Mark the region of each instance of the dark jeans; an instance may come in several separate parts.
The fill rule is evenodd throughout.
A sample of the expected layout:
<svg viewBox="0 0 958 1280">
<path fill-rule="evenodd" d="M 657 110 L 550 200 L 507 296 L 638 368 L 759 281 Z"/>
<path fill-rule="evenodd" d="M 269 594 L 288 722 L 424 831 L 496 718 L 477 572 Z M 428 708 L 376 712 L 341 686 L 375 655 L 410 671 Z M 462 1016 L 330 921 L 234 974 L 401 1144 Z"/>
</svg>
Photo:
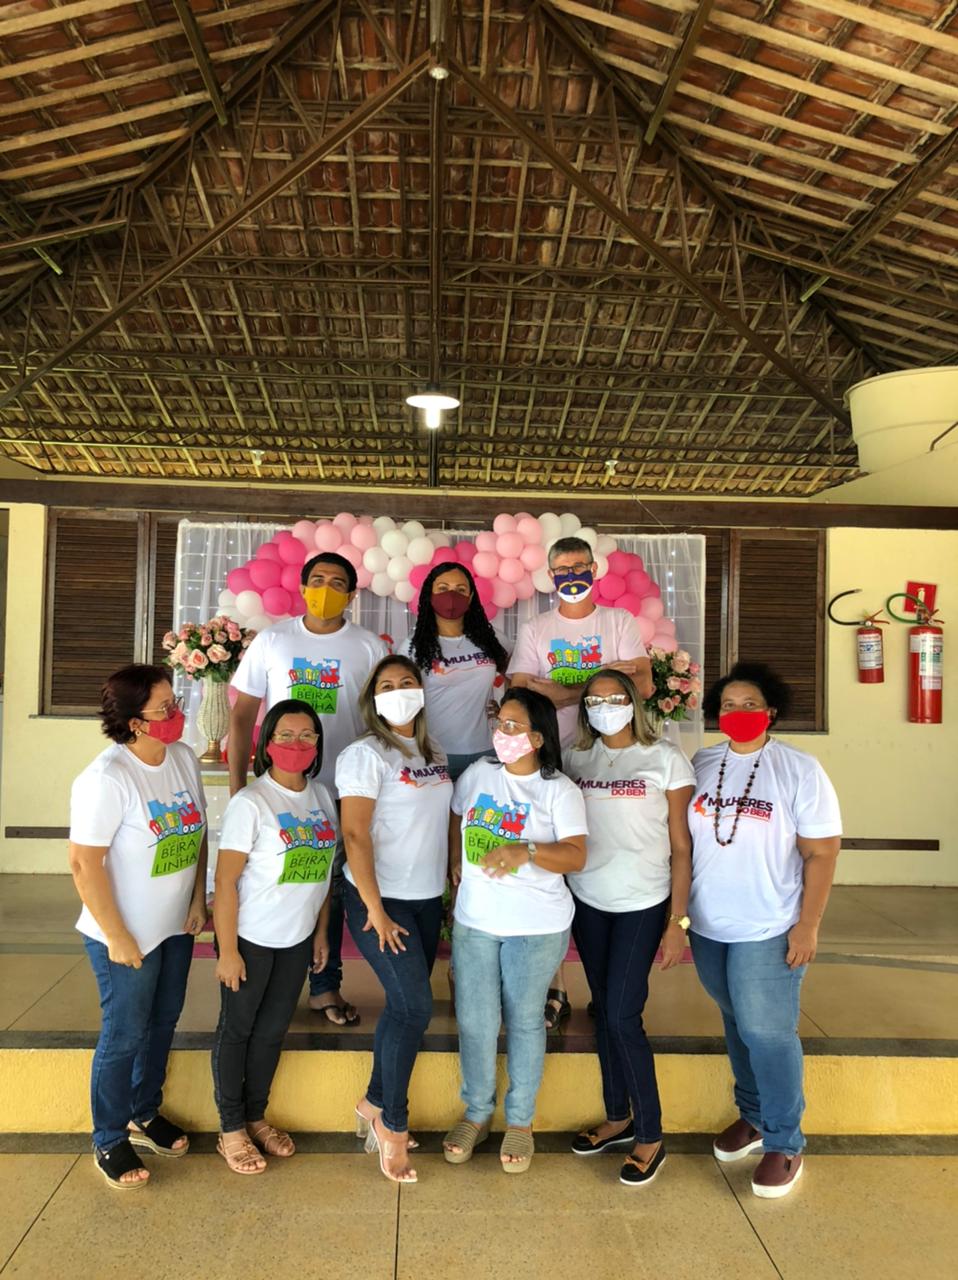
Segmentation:
<svg viewBox="0 0 958 1280">
<path fill-rule="evenodd" d="M 328 929 L 329 956 L 325 967 L 320 973 L 311 972 L 312 956 L 311 950 L 307 962 L 309 968 L 309 995 L 316 996 L 340 990 L 343 978 L 342 957 L 342 944 L 344 919 L 343 888 L 345 882 L 343 874 L 344 853 L 341 844 L 337 849 L 329 892 L 330 906 Z"/>
<path fill-rule="evenodd" d="M 303 968 L 312 955 L 312 935 L 290 948 L 277 949 L 259 946 L 240 937 L 237 942 L 247 972 L 238 992 L 221 985 L 221 1011 L 215 1035 L 212 1057 L 214 1092 L 222 1133 L 233 1132 L 264 1118 L 271 1087 L 286 1035 L 302 988 Z"/>
<path fill-rule="evenodd" d="M 437 950 L 444 911 L 441 897 L 422 900 L 383 899 L 383 905 L 390 918 L 410 932 L 402 940 L 406 949 L 395 955 L 388 947 L 381 951 L 375 930 L 362 931 L 367 919 L 367 910 L 358 891 L 347 881 L 345 885 L 345 905 L 350 931 L 359 949 L 376 974 L 385 991 L 386 1003 L 375 1032 L 372 1072 L 366 1094 L 367 1100 L 374 1106 L 383 1108 L 383 1125 L 395 1132 L 404 1132 L 408 1127 L 408 1085 L 420 1046 L 431 1017 L 433 1005 L 430 978 Z"/>
<path fill-rule="evenodd" d="M 643 1025 L 643 1013 L 648 994 L 649 974 L 663 933 L 667 902 L 639 911 L 615 913 L 598 910 L 576 899 L 572 931 L 594 999 L 596 1034 L 607 1120 L 622 1121 L 633 1116 L 637 1142 L 654 1143 L 662 1137 L 660 1104 L 652 1052 Z"/>
<path fill-rule="evenodd" d="M 130 1120 L 142 1125 L 154 1118 L 160 1109 L 169 1053 L 176 1024 L 183 1006 L 194 941 L 189 934 L 172 935 L 145 956 L 139 969 L 111 962 L 106 944 L 85 936 L 84 943 L 99 989 L 102 1025 L 92 1064 L 91 1095 L 94 1146 L 104 1152 L 127 1138 Z"/>
</svg>

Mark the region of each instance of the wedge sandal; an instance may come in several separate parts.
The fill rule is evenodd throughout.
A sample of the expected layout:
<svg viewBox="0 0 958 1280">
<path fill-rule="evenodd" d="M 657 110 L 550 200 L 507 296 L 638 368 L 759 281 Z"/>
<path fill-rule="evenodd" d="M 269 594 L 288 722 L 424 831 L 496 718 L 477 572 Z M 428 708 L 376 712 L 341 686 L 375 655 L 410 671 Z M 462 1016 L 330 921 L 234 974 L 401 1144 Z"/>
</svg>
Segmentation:
<svg viewBox="0 0 958 1280">
<path fill-rule="evenodd" d="M 481 1126 L 464 1119 L 455 1124 L 443 1139 L 443 1154 L 446 1161 L 452 1164 L 461 1164 L 467 1162 L 472 1158 L 476 1146 L 485 1141 L 490 1134 L 491 1119 L 486 1120 Z M 447 1144 L 462 1148 L 457 1153 L 447 1149 Z"/>
<path fill-rule="evenodd" d="M 94 1155 L 95 1165 L 111 1188 L 123 1191 L 141 1188 L 147 1185 L 149 1179 L 139 1179 L 125 1182 L 121 1181 L 123 1174 L 146 1168 L 128 1140 L 123 1140 L 106 1151 L 95 1150 Z"/>
<path fill-rule="evenodd" d="M 535 1147 L 533 1134 L 520 1129 L 507 1128 L 500 1149 L 500 1157 L 502 1170 L 508 1174 L 517 1174 L 526 1172 L 530 1166 Z M 502 1157 L 517 1157 L 519 1158 L 507 1161 Z"/>
<path fill-rule="evenodd" d="M 130 1123 L 129 1142 L 136 1147 L 141 1147 L 157 1155 L 174 1158 L 184 1157 L 189 1148 L 189 1141 L 184 1130 L 158 1113 L 148 1123 L 141 1125 L 134 1122 Z M 181 1147 L 176 1148 L 173 1144 L 182 1138 L 188 1139 Z"/>
</svg>

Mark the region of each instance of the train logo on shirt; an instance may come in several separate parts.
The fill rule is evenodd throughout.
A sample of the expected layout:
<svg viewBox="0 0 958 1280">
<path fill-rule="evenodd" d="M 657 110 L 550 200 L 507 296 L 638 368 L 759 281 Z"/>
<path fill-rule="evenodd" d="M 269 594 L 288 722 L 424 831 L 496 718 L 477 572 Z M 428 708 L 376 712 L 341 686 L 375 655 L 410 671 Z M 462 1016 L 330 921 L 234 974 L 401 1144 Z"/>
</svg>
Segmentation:
<svg viewBox="0 0 958 1280">
<path fill-rule="evenodd" d="M 341 660 L 336 658 L 321 658 L 316 663 L 304 658 L 294 658 L 289 671 L 289 683 L 288 696 L 308 703 L 320 715 L 336 715 L 339 692 L 342 686 L 341 671 Z"/>
<path fill-rule="evenodd" d="M 546 657 L 550 670 L 549 675 L 554 682 L 566 685 L 572 685 L 584 683 L 592 673 L 603 666 L 601 635 L 582 637 L 579 641 L 572 642 L 558 638 L 551 640 Z"/>
<path fill-rule="evenodd" d="M 326 814 L 320 809 L 308 811 L 304 818 L 285 811 L 277 814 L 280 837 L 284 845 L 282 852 L 284 856 L 283 869 L 276 884 L 301 884 L 320 883 L 326 881 L 336 845 L 336 833 Z"/>
<path fill-rule="evenodd" d="M 741 817 L 767 822 L 772 820 L 774 813 L 774 803 L 756 798 L 750 798 L 741 810 Z M 712 820 L 716 812 L 716 798 L 707 791 L 703 791 L 695 799 L 692 806 L 694 814 L 703 819 Z M 740 797 L 731 796 L 727 797 L 723 796 L 719 803 L 722 818 L 733 817 L 740 802 Z"/>
<path fill-rule="evenodd" d="M 430 765 L 418 768 L 403 767 L 399 774 L 399 782 L 417 788 L 425 786 L 436 785 L 451 781 L 446 763 Z"/>
<path fill-rule="evenodd" d="M 158 877 L 178 873 L 196 864 L 205 827 L 204 819 L 189 790 L 175 792 L 170 802 L 148 800 L 149 829 L 157 837 L 151 876 Z"/>
<path fill-rule="evenodd" d="M 464 848 L 467 860 L 474 865 L 479 863 L 488 852 L 502 843 L 522 841 L 531 815 L 531 805 L 525 802 L 503 807 L 488 793 L 479 793 L 475 802 L 464 814 Z"/>
</svg>

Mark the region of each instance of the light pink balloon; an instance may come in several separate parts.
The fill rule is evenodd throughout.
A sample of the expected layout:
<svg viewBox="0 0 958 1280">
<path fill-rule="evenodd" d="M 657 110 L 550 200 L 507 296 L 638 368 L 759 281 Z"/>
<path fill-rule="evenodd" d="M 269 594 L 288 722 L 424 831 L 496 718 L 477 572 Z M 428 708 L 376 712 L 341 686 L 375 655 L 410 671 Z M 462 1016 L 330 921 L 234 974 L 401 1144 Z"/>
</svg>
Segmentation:
<svg viewBox="0 0 958 1280">
<path fill-rule="evenodd" d="M 499 557 L 492 551 L 480 551 L 475 557 L 471 567 L 475 576 L 484 579 L 492 579 L 496 577 L 498 572 L 500 561 Z"/>
<path fill-rule="evenodd" d="M 328 521 L 324 521 L 317 526 L 315 537 L 315 544 L 318 551 L 323 552 L 332 552 L 338 550 L 343 541 L 343 533 L 339 528 Z"/>
<path fill-rule="evenodd" d="M 516 517 L 504 512 L 497 515 L 493 522 L 493 531 L 498 535 L 510 533 L 516 531 Z"/>
<path fill-rule="evenodd" d="M 499 579 L 494 582 L 493 587 L 493 603 L 500 608 L 508 608 L 515 604 L 517 599 L 517 595 L 513 586 L 506 581 Z"/>
<path fill-rule="evenodd" d="M 661 649 L 669 653 L 674 652 L 678 649 L 678 644 L 674 634 L 657 631 L 653 637 L 652 643 L 654 647 Z"/>
<path fill-rule="evenodd" d="M 292 601 L 290 593 L 279 586 L 274 586 L 266 589 L 263 593 L 263 602 L 265 611 L 274 616 L 284 615 L 290 612 Z"/>
<path fill-rule="evenodd" d="M 633 569 L 626 576 L 627 591 L 641 598 L 646 594 L 650 581 L 649 575 L 644 570 L 638 569 Z"/>
<path fill-rule="evenodd" d="M 518 559 L 504 559 L 499 563 L 498 576 L 500 580 L 510 585 L 520 581 L 526 574 L 526 569 Z"/>
<path fill-rule="evenodd" d="M 466 541 L 461 541 L 456 543 L 452 550 L 454 551 L 456 559 L 467 566 L 471 566 L 478 549 L 473 543 Z"/>
<path fill-rule="evenodd" d="M 495 553 L 496 549 L 497 536 L 494 532 L 488 531 L 482 531 L 476 535 L 474 542 L 477 552 L 488 552 Z"/>
<path fill-rule="evenodd" d="M 496 542 L 496 552 L 502 559 L 517 559 L 525 546 L 524 540 L 517 532 L 508 532 L 498 536 Z"/>
<path fill-rule="evenodd" d="M 248 566 L 231 569 L 227 576 L 227 588 L 238 596 L 241 592 L 251 590 L 253 585 Z"/>
<path fill-rule="evenodd" d="M 372 527 L 374 523 L 374 518 L 370 515 L 361 515 L 358 519 L 358 523 L 365 526 Z"/>
<path fill-rule="evenodd" d="M 518 527 L 518 523 L 522 520 L 535 519 L 528 511 L 516 512 L 514 517 Z"/>
<path fill-rule="evenodd" d="M 604 598 L 612 601 L 616 601 L 625 593 L 626 587 L 625 579 L 614 572 L 610 572 L 603 577 L 599 582 L 601 586 L 601 593 Z"/>
<path fill-rule="evenodd" d="M 616 606 L 626 610 L 634 616 L 638 614 L 641 603 L 640 598 L 628 592 L 625 592 L 618 597 L 615 602 Z"/>
<path fill-rule="evenodd" d="M 365 551 L 378 545 L 379 540 L 377 531 L 367 524 L 361 518 L 359 522 L 350 532 L 350 544 L 361 551 Z"/>
<path fill-rule="evenodd" d="M 362 564 L 363 556 L 363 552 L 357 547 L 349 543 L 345 543 L 338 548 L 336 553 L 348 561 L 357 571 Z"/>
<path fill-rule="evenodd" d="M 338 527 L 343 533 L 344 539 L 348 539 L 351 531 L 356 525 L 358 521 L 356 516 L 348 512 L 341 512 L 332 518 L 332 523 Z"/>
<path fill-rule="evenodd" d="M 262 561 L 278 561 L 280 557 L 278 547 L 271 541 L 261 545 L 257 550 L 255 554 L 255 559 Z"/>
<path fill-rule="evenodd" d="M 255 590 L 262 591 L 270 587 L 278 586 L 281 579 L 281 565 L 275 560 L 256 560 L 250 567 L 250 576 Z"/>
<path fill-rule="evenodd" d="M 608 558 L 609 567 L 610 573 L 620 576 L 624 576 L 634 567 L 630 562 L 630 558 L 627 553 L 618 550 L 611 553 Z"/>
<path fill-rule="evenodd" d="M 664 614 L 664 607 L 660 598 L 652 596 L 646 596 L 641 603 L 641 611 L 644 616 L 655 622 L 662 618 Z"/>
<path fill-rule="evenodd" d="M 304 563 L 306 556 L 306 548 L 301 541 L 291 535 L 289 538 L 278 544 L 281 562 L 287 566 L 300 566 Z"/>
<path fill-rule="evenodd" d="M 281 571 L 280 586 L 285 590 L 291 594 L 298 594 L 301 580 L 301 572 L 300 568 L 294 565 L 285 565 Z"/>
<path fill-rule="evenodd" d="M 640 613 L 636 618 L 637 626 L 643 642 L 647 646 L 651 644 L 656 630 L 655 622 L 645 617 Z"/>
<path fill-rule="evenodd" d="M 531 573 L 545 566 L 547 557 L 545 548 L 540 544 L 528 543 L 519 554 L 519 559 L 525 569 Z"/>
<path fill-rule="evenodd" d="M 523 539 L 526 544 L 540 545 L 542 541 L 542 531 L 538 521 L 534 517 L 526 515 L 517 518 L 516 531 Z"/>
<path fill-rule="evenodd" d="M 372 573 L 361 565 L 357 567 L 357 589 L 369 589 L 372 579 Z"/>
<path fill-rule="evenodd" d="M 670 618 L 664 617 L 656 622 L 656 631 L 674 635 L 676 634 L 676 623 Z"/>
<path fill-rule="evenodd" d="M 314 522 L 303 519 L 294 524 L 291 531 L 293 536 L 310 548 L 314 547 L 315 529 L 316 527 Z"/>
<path fill-rule="evenodd" d="M 519 600 L 531 599 L 535 594 L 536 589 L 531 576 L 527 573 L 524 577 L 514 584 L 516 595 Z"/>
</svg>

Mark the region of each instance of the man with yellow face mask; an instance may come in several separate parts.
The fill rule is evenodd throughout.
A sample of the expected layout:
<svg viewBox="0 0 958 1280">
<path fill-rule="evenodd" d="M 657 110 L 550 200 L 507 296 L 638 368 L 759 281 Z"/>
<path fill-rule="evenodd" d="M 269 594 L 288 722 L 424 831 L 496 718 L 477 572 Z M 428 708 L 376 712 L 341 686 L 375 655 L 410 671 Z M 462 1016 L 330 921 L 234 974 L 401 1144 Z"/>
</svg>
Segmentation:
<svg viewBox="0 0 958 1280">
<path fill-rule="evenodd" d="M 355 566 L 339 554 L 324 551 L 311 559 L 303 566 L 300 589 L 307 608 L 306 615 L 281 621 L 255 637 L 231 682 L 237 696 L 231 713 L 228 746 L 231 795 L 246 785 L 254 727 L 261 702 L 265 697 L 267 710 L 281 700 L 292 698 L 308 702 L 320 716 L 323 730 L 321 781 L 336 798 L 334 778 L 337 755 L 365 730 L 358 709 L 359 694 L 371 669 L 389 651 L 380 637 L 344 617 L 357 589 Z M 339 855 L 332 892 L 329 930 L 330 956 L 323 973 L 310 975 L 310 1005 L 337 1026 L 358 1019 L 354 1008 L 343 1001 L 338 991 L 342 977 L 340 942 L 342 933 L 341 876 Z"/>
</svg>

